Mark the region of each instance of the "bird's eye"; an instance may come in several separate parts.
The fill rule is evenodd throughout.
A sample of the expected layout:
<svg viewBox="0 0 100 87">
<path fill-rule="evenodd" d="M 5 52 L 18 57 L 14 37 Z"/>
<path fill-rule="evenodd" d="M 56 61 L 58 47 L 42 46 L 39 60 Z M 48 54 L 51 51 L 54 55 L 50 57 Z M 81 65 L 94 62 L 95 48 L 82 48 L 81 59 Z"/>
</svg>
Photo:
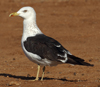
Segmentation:
<svg viewBox="0 0 100 87">
<path fill-rule="evenodd" d="M 22 12 L 27 12 L 27 10 L 25 10 Z"/>
</svg>

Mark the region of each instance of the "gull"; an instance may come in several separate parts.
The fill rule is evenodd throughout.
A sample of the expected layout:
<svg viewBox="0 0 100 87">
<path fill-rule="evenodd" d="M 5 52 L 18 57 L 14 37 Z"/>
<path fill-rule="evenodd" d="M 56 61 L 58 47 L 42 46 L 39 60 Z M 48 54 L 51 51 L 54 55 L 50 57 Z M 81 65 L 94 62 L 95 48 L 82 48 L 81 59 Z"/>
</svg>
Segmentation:
<svg viewBox="0 0 100 87">
<path fill-rule="evenodd" d="M 18 11 L 10 14 L 9 17 L 18 16 L 22 17 L 23 19 L 23 32 L 21 41 L 21 45 L 24 52 L 28 59 L 37 64 L 38 65 L 37 76 L 36 74 L 36 79 L 32 81 L 34 81 L 39 80 L 38 75 L 39 77 L 40 66 L 43 66 L 43 71 L 42 75 L 41 80 L 43 80 L 45 68 L 45 66 L 55 66 L 59 64 L 66 64 L 68 63 L 74 65 L 92 66 L 94 65 L 92 64 L 90 64 L 84 61 L 84 59 L 82 59 L 73 55 L 66 49 L 56 40 L 43 34 L 39 28 L 38 27 L 36 23 L 36 14 L 35 10 L 31 7 L 29 6 L 25 6 L 27 7 L 23 7 Z"/>
</svg>

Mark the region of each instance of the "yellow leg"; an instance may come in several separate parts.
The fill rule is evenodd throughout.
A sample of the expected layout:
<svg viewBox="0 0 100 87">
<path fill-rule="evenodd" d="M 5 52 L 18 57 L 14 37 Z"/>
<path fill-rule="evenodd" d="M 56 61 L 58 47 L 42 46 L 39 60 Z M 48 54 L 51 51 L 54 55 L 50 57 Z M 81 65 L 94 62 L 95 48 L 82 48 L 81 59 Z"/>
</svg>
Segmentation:
<svg viewBox="0 0 100 87">
<path fill-rule="evenodd" d="M 41 81 L 43 81 L 44 73 L 45 69 L 45 65 L 43 68 L 42 78 L 41 76 Z"/>
<path fill-rule="evenodd" d="M 38 78 L 40 69 L 40 65 L 38 65 L 37 75 L 35 80 L 36 80 L 40 79 Z"/>
<path fill-rule="evenodd" d="M 36 78 L 33 80 L 29 80 L 31 81 L 35 81 L 39 80 L 38 75 L 39 77 L 40 65 L 38 65 L 38 68 Z"/>
</svg>

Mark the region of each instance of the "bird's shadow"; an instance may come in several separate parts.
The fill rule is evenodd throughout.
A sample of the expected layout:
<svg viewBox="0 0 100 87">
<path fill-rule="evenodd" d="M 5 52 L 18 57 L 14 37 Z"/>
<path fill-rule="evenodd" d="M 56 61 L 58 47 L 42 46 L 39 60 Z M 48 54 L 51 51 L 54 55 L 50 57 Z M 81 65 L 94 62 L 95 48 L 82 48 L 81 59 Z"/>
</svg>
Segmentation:
<svg viewBox="0 0 100 87">
<path fill-rule="evenodd" d="M 0 73 L 0 76 L 8 77 L 13 78 L 25 80 L 34 80 L 36 78 L 34 77 L 21 76 L 18 76 L 10 74 L 4 73 Z M 84 81 L 88 81 L 86 80 L 68 80 L 64 78 L 59 79 L 57 78 L 52 78 L 44 77 L 44 80 L 58 80 L 71 82 L 77 82 L 82 81 L 80 82 Z M 39 81 L 41 79 L 39 76 Z"/>
</svg>

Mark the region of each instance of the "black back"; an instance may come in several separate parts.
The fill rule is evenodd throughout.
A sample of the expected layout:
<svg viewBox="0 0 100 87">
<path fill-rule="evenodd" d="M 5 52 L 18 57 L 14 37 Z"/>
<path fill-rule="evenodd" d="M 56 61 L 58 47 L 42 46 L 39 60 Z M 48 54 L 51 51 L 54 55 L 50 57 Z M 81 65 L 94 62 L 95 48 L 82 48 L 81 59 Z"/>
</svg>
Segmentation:
<svg viewBox="0 0 100 87">
<path fill-rule="evenodd" d="M 46 58 L 50 60 L 56 61 L 60 61 L 57 59 L 65 60 L 65 58 L 58 56 L 56 55 L 58 54 L 62 55 L 63 57 L 65 53 L 64 50 L 68 51 L 62 46 L 58 47 L 56 46 L 58 45 L 62 45 L 60 43 L 52 38 L 49 37 L 42 34 L 39 34 L 33 37 L 28 37 L 26 41 L 24 41 L 24 45 L 26 50 L 29 52 L 39 55 L 42 59 Z"/>
</svg>

